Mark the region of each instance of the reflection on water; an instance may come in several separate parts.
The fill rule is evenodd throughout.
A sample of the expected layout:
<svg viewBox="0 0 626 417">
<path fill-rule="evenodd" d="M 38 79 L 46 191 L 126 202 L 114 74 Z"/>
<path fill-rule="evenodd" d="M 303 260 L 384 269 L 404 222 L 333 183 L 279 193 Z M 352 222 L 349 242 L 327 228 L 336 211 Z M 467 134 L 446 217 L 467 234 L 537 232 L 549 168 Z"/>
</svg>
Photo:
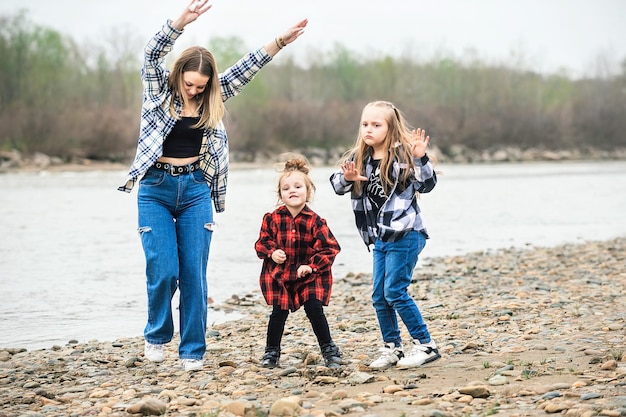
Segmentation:
<svg viewBox="0 0 626 417">
<path fill-rule="evenodd" d="M 143 255 L 136 229 L 136 190 L 130 195 L 115 190 L 124 177 L 124 172 L 90 172 L 84 173 L 0 174 L 0 298 L 0 347 L 42 348 L 71 340 L 113 340 L 120 337 L 141 335 L 145 324 L 146 304 Z M 437 168 L 443 172 L 433 193 L 422 195 L 420 202 L 431 237 L 422 255 L 423 259 L 505 247 L 550 246 L 562 243 L 609 238 L 626 235 L 626 162 L 597 163 L 549 163 L 498 165 L 441 165 Z M 275 207 L 277 174 L 270 169 L 232 170 L 230 177 L 226 212 L 215 215 L 218 226 L 214 234 L 209 263 L 209 289 L 211 297 L 219 302 L 235 294 L 257 291 L 260 264 L 253 249 L 263 214 Z M 312 175 L 318 190 L 311 207 L 325 218 L 342 247 L 334 268 L 336 280 L 349 272 L 370 272 L 371 256 L 357 235 L 348 196 L 335 196 L 328 181 L 333 168 L 313 168 Z M 209 323 L 227 319 L 224 315 L 210 311 Z"/>
</svg>

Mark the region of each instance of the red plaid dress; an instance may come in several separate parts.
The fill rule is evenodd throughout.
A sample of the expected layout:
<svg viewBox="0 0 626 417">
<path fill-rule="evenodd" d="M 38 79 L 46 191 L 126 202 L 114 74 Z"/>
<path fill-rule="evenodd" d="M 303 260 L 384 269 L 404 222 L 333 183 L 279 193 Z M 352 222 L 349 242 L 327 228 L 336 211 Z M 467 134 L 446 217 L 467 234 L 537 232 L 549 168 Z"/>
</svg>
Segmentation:
<svg viewBox="0 0 626 417">
<path fill-rule="evenodd" d="M 308 299 L 318 299 L 325 305 L 329 304 L 332 286 L 332 265 L 336 256 L 340 251 L 340 247 L 325 221 L 307 206 L 294 218 L 284 205 L 272 212 L 264 215 L 259 237 L 255 244 L 255 249 L 259 258 L 263 260 L 260 278 L 260 286 L 266 302 L 271 306 L 278 305 L 281 309 L 295 311 Z M 277 264 L 271 258 L 271 254 L 278 249 L 282 249 L 286 254 L 287 260 L 282 264 Z M 309 265 L 313 273 L 297 279 L 297 268 L 302 265 Z"/>
</svg>

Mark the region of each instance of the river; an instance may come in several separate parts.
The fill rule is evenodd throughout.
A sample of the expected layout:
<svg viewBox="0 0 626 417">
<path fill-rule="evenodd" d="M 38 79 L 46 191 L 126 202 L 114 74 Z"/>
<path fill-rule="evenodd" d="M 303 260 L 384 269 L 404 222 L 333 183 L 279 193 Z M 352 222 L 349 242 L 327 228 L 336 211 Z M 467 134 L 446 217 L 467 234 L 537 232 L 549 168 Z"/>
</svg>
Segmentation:
<svg viewBox="0 0 626 417">
<path fill-rule="evenodd" d="M 120 171 L 8 173 L 0 175 L 0 347 L 45 348 L 70 341 L 107 340 L 141 335 L 145 324 L 146 302 L 143 254 L 136 228 L 136 190 L 130 195 L 115 190 L 126 174 Z M 515 247 L 553 246 L 568 242 L 578 243 L 590 240 L 603 240 L 626 235 L 626 161 L 458 165 L 439 164 L 439 182 L 432 192 L 421 196 L 420 202 L 431 237 L 420 259 Z M 275 208 L 277 173 L 270 169 L 233 169 L 230 173 L 226 212 L 214 216 L 217 224 L 213 237 L 208 274 L 210 296 L 219 303 L 234 294 L 241 295 L 257 290 L 260 265 L 254 247 L 263 214 Z M 341 279 L 349 272 L 371 272 L 371 256 L 357 234 L 348 196 L 335 196 L 327 179 L 334 168 L 316 166 L 311 172 L 318 189 L 311 207 L 327 220 L 343 249 L 334 265 L 335 280 Z M 212 309 L 209 313 L 209 324 L 232 318 Z"/>
</svg>

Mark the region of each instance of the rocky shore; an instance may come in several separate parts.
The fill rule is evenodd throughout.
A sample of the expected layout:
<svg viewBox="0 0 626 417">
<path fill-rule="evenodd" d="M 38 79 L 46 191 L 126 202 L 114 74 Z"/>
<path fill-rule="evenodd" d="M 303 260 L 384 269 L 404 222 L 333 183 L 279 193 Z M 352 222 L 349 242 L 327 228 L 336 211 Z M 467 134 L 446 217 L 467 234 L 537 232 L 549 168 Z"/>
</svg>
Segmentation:
<svg viewBox="0 0 626 417">
<path fill-rule="evenodd" d="M 166 347 L 167 361 L 156 365 L 143 359 L 143 338 L 122 339 L 111 342 L 76 343 L 30 351 L 17 348 L 0 350 L 0 416 L 117 416 L 142 415 L 197 416 L 375 416 L 544 416 L 551 413 L 569 416 L 626 416 L 626 237 L 606 241 L 527 250 L 511 249 L 453 257 L 425 259 L 418 265 L 411 291 L 418 302 L 443 358 L 419 369 L 371 371 L 367 366 L 382 344 L 370 298 L 371 277 L 365 274 L 336 277 L 331 305 L 326 310 L 334 340 L 341 347 L 346 365 L 337 370 L 324 367 L 312 332 L 303 311 L 294 312 L 287 321 L 280 367 L 272 370 L 259 367 L 269 310 L 257 293 L 236 295 L 215 309 L 240 312 L 244 318 L 211 326 L 206 334 L 208 345 L 204 370 L 186 374 L 177 358 L 177 339 Z"/>
</svg>

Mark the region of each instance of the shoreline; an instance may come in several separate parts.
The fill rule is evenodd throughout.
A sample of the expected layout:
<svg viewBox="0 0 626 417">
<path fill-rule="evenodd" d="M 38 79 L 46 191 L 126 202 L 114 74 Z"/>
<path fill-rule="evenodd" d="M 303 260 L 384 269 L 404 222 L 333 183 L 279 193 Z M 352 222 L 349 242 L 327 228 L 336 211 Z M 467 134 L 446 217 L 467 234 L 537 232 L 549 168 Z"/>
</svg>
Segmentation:
<svg viewBox="0 0 626 417">
<path fill-rule="evenodd" d="M 55 173 L 62 172 L 121 171 L 125 174 L 131 164 L 84 159 L 79 162 L 72 162 L 68 163 L 58 162 L 47 162 L 43 164 L 34 163 L 22 164 L 17 166 L 5 167 L 0 168 L 0 174 L 15 173 L 41 173 L 50 172 Z M 612 158 L 604 159 L 599 157 L 579 158 L 543 158 L 512 160 L 500 160 L 496 159 L 480 160 L 447 160 L 439 161 L 438 165 L 462 165 L 469 164 L 473 165 L 510 164 L 518 165 L 527 164 L 558 163 L 582 163 L 605 162 L 622 162 L 626 161 L 626 150 L 623 151 L 624 155 L 617 155 Z M 252 162 L 230 161 L 230 170 L 263 169 L 273 169 L 276 162 Z M 311 161 L 313 167 L 329 167 L 336 166 L 336 164 L 315 163 Z"/>
<path fill-rule="evenodd" d="M 49 415 L 94 415 L 123 416 L 143 405 L 156 404 L 169 415 L 267 415 L 273 408 L 291 410 L 289 414 L 324 416 L 343 414 L 379 416 L 474 415 L 532 416 L 560 413 L 570 416 L 618 416 L 626 414 L 626 238 L 525 249 L 502 249 L 419 261 L 411 291 L 442 354 L 442 359 L 419 369 L 372 371 L 366 366 L 376 355 L 382 344 L 370 297 L 371 275 L 361 274 L 335 277 L 331 304 L 325 308 L 333 338 L 343 352 L 346 365 L 336 371 L 321 366 L 319 350 L 303 310 L 289 315 L 283 341 L 280 367 L 270 371 L 259 366 L 265 340 L 268 309 L 258 291 L 234 297 L 211 309 L 242 314 L 243 318 L 212 325 L 207 332 L 207 352 L 204 370 L 192 374 L 184 373 L 177 357 L 177 339 L 166 346 L 166 361 L 157 365 L 143 360 L 143 337 L 136 337 L 107 342 L 70 343 L 39 350 L 0 349 L 0 417 L 38 413 Z M 402 324 L 403 338 L 409 340 Z"/>
</svg>

